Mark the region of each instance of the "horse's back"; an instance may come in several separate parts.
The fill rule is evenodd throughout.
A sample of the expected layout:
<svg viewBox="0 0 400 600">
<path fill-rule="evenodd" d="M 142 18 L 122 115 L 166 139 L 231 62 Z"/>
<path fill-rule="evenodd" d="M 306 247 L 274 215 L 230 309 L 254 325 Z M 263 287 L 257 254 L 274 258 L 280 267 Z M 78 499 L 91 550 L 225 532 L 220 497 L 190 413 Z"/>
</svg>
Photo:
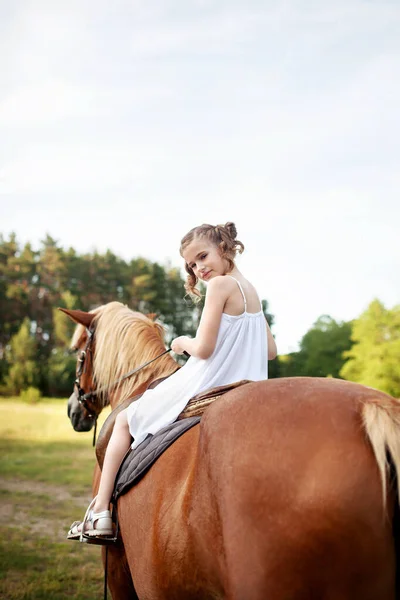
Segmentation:
<svg viewBox="0 0 400 600">
<path fill-rule="evenodd" d="M 232 391 L 207 410 L 200 428 L 198 474 L 193 491 L 193 500 L 200 515 L 211 509 L 208 543 L 214 545 L 224 575 L 234 593 L 232 597 L 258 600 L 265 597 L 299 599 L 311 597 L 385 599 L 394 598 L 394 549 L 390 523 L 384 516 L 380 478 L 374 455 L 362 430 L 360 406 L 371 395 L 380 395 L 376 391 L 338 380 L 294 378 L 253 383 Z M 200 516 L 202 535 L 208 534 Z"/>
</svg>

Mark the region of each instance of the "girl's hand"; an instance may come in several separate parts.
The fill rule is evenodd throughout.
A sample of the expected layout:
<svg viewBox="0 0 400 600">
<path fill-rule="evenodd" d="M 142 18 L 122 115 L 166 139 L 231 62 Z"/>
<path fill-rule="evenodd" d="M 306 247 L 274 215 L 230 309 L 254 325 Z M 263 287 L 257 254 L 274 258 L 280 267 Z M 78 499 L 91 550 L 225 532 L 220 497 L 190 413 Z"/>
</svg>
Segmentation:
<svg viewBox="0 0 400 600">
<path fill-rule="evenodd" d="M 183 342 L 188 339 L 187 336 L 180 336 L 176 338 L 171 342 L 171 349 L 177 354 L 183 354 L 183 353 L 185 349 L 183 345 L 181 345 L 185 343 Z"/>
</svg>

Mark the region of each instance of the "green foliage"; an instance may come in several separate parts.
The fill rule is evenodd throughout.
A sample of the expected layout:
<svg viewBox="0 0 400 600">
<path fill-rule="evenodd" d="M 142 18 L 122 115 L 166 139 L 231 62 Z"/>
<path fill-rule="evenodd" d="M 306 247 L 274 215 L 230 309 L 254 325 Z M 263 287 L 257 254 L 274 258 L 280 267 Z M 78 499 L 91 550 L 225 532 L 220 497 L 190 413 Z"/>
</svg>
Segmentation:
<svg viewBox="0 0 400 600">
<path fill-rule="evenodd" d="M 344 322 L 338 323 L 333 318 L 328 315 L 322 315 L 317 320 L 312 327 L 303 337 L 300 344 L 300 352 L 292 353 L 280 359 L 280 371 L 282 376 L 286 376 L 339 377 L 341 369 L 345 361 L 344 354 L 351 346 L 351 323 Z"/>
<path fill-rule="evenodd" d="M 96 252 L 79 255 L 73 248 L 65 249 L 48 234 L 38 248 L 34 250 L 29 243 L 21 247 L 15 235 L 11 234 L 8 240 L 0 236 L 0 393 L 19 393 L 30 386 L 37 387 L 43 395 L 64 396 L 69 395 L 75 369 L 75 359 L 67 352 L 75 325 L 56 308 L 61 307 L 89 310 L 111 301 L 117 300 L 142 313 L 154 313 L 166 329 L 165 341 L 168 345 L 174 337 L 181 335 L 195 335 L 204 302 L 195 303 L 184 293 L 184 282 L 179 269 L 170 264 L 162 265 L 139 256 L 127 262 L 108 250 L 103 254 Z M 279 360 L 270 363 L 270 377 L 279 375 Z M 273 316 L 268 311 L 268 304 L 264 299 L 263 309 L 269 324 L 273 327 Z M 26 327 L 24 319 L 29 321 L 29 336 Z"/>
<path fill-rule="evenodd" d="M 338 323 L 328 315 L 323 315 L 315 322 L 313 326 L 303 337 L 300 346 L 300 351 L 303 355 L 303 370 L 310 376 L 326 376 L 339 377 L 339 373 L 345 359 L 343 353 L 349 349 L 351 345 L 350 334 L 351 336 L 351 323 L 347 322 Z"/>
<path fill-rule="evenodd" d="M 65 314 L 58 310 L 58 307 L 52 309 L 52 314 L 53 332 L 54 336 L 53 345 L 59 347 L 66 349 L 69 346 L 74 329 L 74 324 L 70 319 L 66 319 Z M 73 309 L 77 308 L 76 299 L 69 290 L 67 290 L 61 294 L 59 305 L 60 308 Z"/>
<path fill-rule="evenodd" d="M 75 377 L 76 361 L 75 355 L 71 354 L 65 349 L 55 347 L 52 351 L 48 361 L 47 385 L 49 394 L 53 396 L 60 395 L 65 397 L 70 395 L 72 388 L 72 383 Z M 64 314 L 64 319 L 67 320 L 67 319 Z"/>
<path fill-rule="evenodd" d="M 7 349 L 6 354 L 7 363 L 11 364 L 6 380 L 6 385 L 12 393 L 18 394 L 23 390 L 31 386 L 35 386 L 38 380 L 38 369 L 35 360 L 37 350 L 37 346 L 34 338 L 31 332 L 31 321 L 26 317 L 23 321 L 19 330 L 11 339 L 10 345 Z"/>
<path fill-rule="evenodd" d="M 277 358 L 269 362 L 268 367 L 268 376 L 270 379 L 280 377 L 281 375 L 280 361 L 278 357 Z M 268 324 L 272 331 L 274 323 L 274 315 L 271 314 L 268 309 L 269 305 L 267 300 L 263 299 L 261 302 L 263 312 Z"/>
<path fill-rule="evenodd" d="M 353 322 L 352 335 L 353 346 L 346 353 L 347 361 L 341 369 L 341 376 L 346 379 L 358 382 L 386 392 L 396 397 L 400 397 L 400 305 L 388 310 L 377 298 L 372 302 L 361 316 Z"/>
<path fill-rule="evenodd" d="M 278 356 L 279 366 L 279 372 L 281 377 L 292 377 L 299 376 L 304 374 L 304 370 L 303 359 L 301 352 L 293 352 L 288 354 Z"/>
<path fill-rule="evenodd" d="M 53 308 L 52 313 L 53 331 L 52 348 L 47 361 L 47 390 L 50 396 L 60 395 L 65 397 L 71 393 L 71 382 L 73 381 L 76 367 L 76 359 L 74 355 L 70 353 L 69 348 L 75 325 L 70 319 L 66 318 L 65 314 L 58 310 L 58 308 Z M 76 299 L 68 290 L 61 294 L 59 306 L 70 309 L 76 308 Z"/>
<path fill-rule="evenodd" d="M 69 395 L 75 367 L 74 358 L 67 352 L 75 325 L 56 309 L 62 307 L 89 310 L 116 299 L 126 304 L 133 309 L 146 313 L 155 313 L 166 328 L 166 344 L 177 335 L 193 335 L 197 328 L 200 312 L 198 306 L 193 306 L 184 296 L 184 282 L 178 269 L 168 265 L 164 266 L 141 257 L 126 262 L 108 250 L 103 255 L 96 252 L 79 256 L 73 248 L 64 249 L 48 234 L 36 251 L 30 245 L 20 246 L 15 235 L 11 234 L 7 240 L 0 235 L 0 393 L 17 393 L 30 386 L 38 387 L 43 395 Z M 28 336 L 27 325 L 22 326 L 26 317 L 29 321 L 30 332 Z"/>
<path fill-rule="evenodd" d="M 184 293 L 184 282 L 179 269 L 168 264 L 164 265 L 139 257 L 126 262 L 108 250 L 103 255 L 96 252 L 80 255 L 72 248 L 64 249 L 48 234 L 38 249 L 33 249 L 29 243 L 22 247 L 12 233 L 7 240 L 0 234 L 0 394 L 18 393 L 30 387 L 39 389 L 42 395 L 69 396 L 75 369 L 75 358 L 67 351 L 75 325 L 56 309 L 62 307 L 89 310 L 113 300 L 119 300 L 134 309 L 146 313 L 155 313 L 166 328 L 166 345 L 177 335 L 195 335 L 204 302 L 194 304 Z M 376 299 L 364 314 L 352 323 L 337 322 L 328 315 L 322 315 L 302 338 L 299 351 L 278 358 L 269 364 L 269 377 L 302 375 L 344 377 L 400 396 L 399 361 L 400 356 L 399 307 L 388 310 Z M 272 329 L 275 318 L 269 313 L 267 300 L 263 300 L 263 311 Z"/>
<path fill-rule="evenodd" d="M 31 386 L 26 389 L 22 391 L 21 390 L 20 398 L 22 402 L 25 402 L 30 404 L 34 404 L 38 403 L 41 399 L 41 394 L 40 390 L 34 387 Z"/>
</svg>

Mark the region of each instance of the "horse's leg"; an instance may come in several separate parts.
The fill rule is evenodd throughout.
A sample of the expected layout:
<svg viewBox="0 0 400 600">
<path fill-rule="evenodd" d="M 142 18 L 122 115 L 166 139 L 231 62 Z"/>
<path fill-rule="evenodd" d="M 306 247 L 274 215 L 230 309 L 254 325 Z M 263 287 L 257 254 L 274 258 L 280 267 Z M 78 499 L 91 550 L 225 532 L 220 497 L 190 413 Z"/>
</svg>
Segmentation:
<svg viewBox="0 0 400 600">
<path fill-rule="evenodd" d="M 123 544 L 120 542 L 114 546 L 109 546 L 108 549 L 104 547 L 102 549 L 102 554 L 104 569 L 107 562 L 107 576 L 108 588 L 111 594 L 112 600 L 139 600 L 135 590 L 130 571 L 126 558 L 125 551 Z M 106 561 L 106 552 L 108 552 L 108 556 Z"/>
<path fill-rule="evenodd" d="M 102 547 L 102 557 L 104 570 L 106 566 L 107 561 L 107 578 L 108 588 L 111 594 L 113 600 L 138 600 L 128 563 L 126 557 L 123 543 L 119 540 L 117 544 L 108 547 L 108 554 L 106 562 L 106 548 Z M 100 467 L 96 465 L 94 473 L 92 487 L 94 497 L 97 493 L 101 475 Z"/>
<path fill-rule="evenodd" d="M 192 488 L 193 466 L 196 460 L 199 430 L 197 426 L 189 430 L 164 452 L 150 470 L 128 493 L 121 496 L 118 502 L 118 512 L 121 531 L 132 576 L 139 598 L 149 600 L 223 600 L 222 585 L 219 581 L 211 546 L 206 551 L 211 563 L 204 563 L 203 557 L 199 555 L 196 540 L 192 540 L 191 518 L 188 514 L 188 497 Z M 208 508 L 203 514 L 206 529 L 213 517 Z"/>
</svg>

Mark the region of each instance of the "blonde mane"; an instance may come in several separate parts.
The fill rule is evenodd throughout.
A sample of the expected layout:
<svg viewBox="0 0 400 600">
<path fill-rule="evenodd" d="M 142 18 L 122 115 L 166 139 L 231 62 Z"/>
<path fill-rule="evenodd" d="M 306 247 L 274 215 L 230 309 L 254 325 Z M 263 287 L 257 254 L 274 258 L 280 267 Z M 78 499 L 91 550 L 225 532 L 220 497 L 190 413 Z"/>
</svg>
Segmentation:
<svg viewBox="0 0 400 600">
<path fill-rule="evenodd" d="M 96 388 L 110 388 L 110 393 L 114 394 L 118 393 L 119 403 L 135 395 L 135 391 L 140 385 L 170 374 L 175 371 L 178 366 L 168 353 L 164 356 L 128 379 L 111 388 L 112 384 L 127 373 L 161 354 L 165 349 L 163 337 L 165 332 L 161 325 L 141 313 L 133 311 L 126 306 L 119 302 L 112 302 L 91 311 L 95 315 L 93 322 L 95 333 L 95 349 L 93 367 L 93 377 L 96 383 Z M 85 329 L 82 325 L 78 325 L 71 343 L 72 347 L 77 347 L 81 342 Z M 104 407 L 108 402 L 108 391 L 99 394 L 98 402 Z"/>
</svg>

